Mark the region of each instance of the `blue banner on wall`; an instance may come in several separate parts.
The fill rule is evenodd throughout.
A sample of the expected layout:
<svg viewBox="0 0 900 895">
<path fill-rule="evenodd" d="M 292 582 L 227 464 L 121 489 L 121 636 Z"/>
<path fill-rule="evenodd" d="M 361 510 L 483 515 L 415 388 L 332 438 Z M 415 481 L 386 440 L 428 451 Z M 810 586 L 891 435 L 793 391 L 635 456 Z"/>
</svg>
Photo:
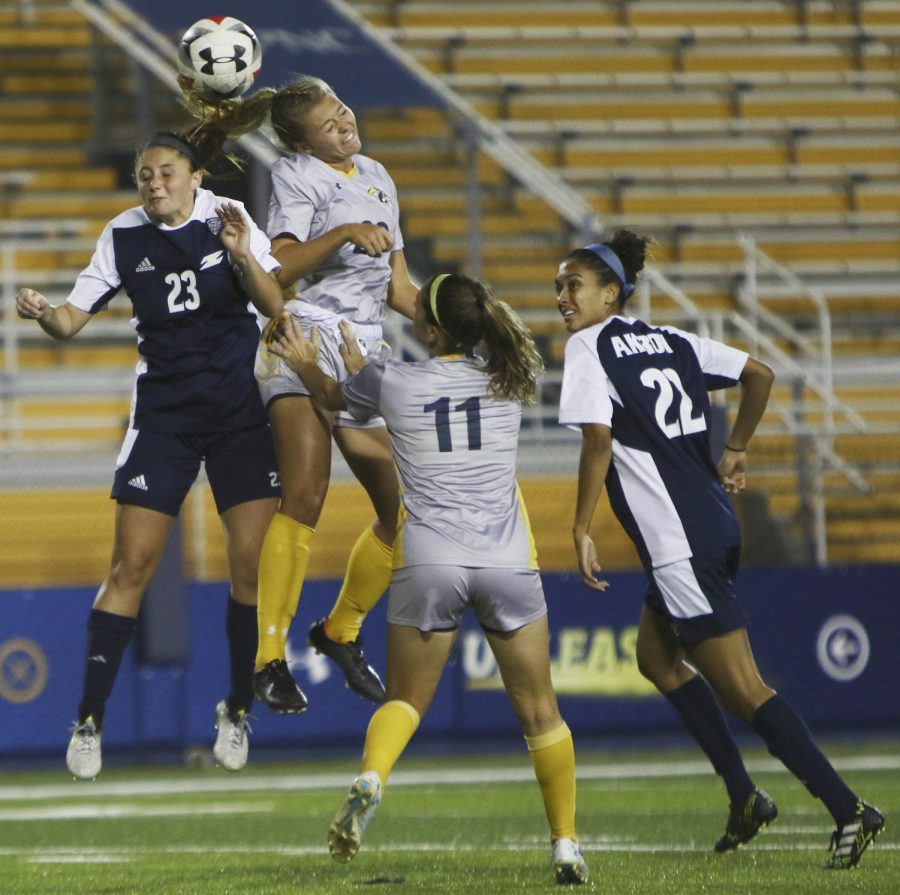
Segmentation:
<svg viewBox="0 0 900 895">
<path fill-rule="evenodd" d="M 263 49 L 262 68 L 256 86 L 278 87 L 291 81 L 299 74 L 315 75 L 325 80 L 353 108 L 379 107 L 440 106 L 443 101 L 324 0 L 268 0 L 264 4 L 247 0 L 231 0 L 226 7 L 211 6 L 209 14 L 227 14 L 240 19 L 254 30 Z M 169 0 L 127 0 L 128 4 L 160 31 L 171 36 L 174 45 L 188 27 L 204 15 L 197 5 Z"/>
<path fill-rule="evenodd" d="M 824 570 L 755 570 L 742 573 L 738 586 L 750 621 L 750 637 L 764 679 L 792 702 L 812 726 L 856 731 L 900 724 L 900 651 L 896 650 L 900 600 L 896 583 L 900 568 L 884 566 Z M 563 714 L 577 736 L 680 731 L 674 712 L 639 675 L 633 651 L 644 587 L 641 573 L 609 574 L 611 588 L 603 594 L 587 590 L 576 576 L 548 575 L 544 578 L 551 623 L 553 672 Z M 0 591 L 0 757 L 51 754 L 64 750 L 80 695 L 87 615 L 94 596 L 93 590 Z M 133 649 L 127 653 L 106 716 L 103 748 L 128 750 L 212 745 L 214 705 L 229 689 L 225 620 L 226 586 L 197 584 L 188 587 L 189 658 L 185 665 L 137 664 Z M 338 669 L 306 646 L 306 628 L 330 609 L 338 586 L 336 582 L 309 581 L 290 638 L 289 662 L 311 703 L 307 714 L 281 717 L 257 707 L 252 743 L 287 748 L 361 743 L 372 707 L 345 688 Z M 418 737 L 475 738 L 518 736 L 518 726 L 505 698 L 486 640 L 468 617 L 433 705 L 422 724 Z M 365 653 L 379 670 L 385 669 L 384 599 L 368 618 L 364 629 Z"/>
</svg>

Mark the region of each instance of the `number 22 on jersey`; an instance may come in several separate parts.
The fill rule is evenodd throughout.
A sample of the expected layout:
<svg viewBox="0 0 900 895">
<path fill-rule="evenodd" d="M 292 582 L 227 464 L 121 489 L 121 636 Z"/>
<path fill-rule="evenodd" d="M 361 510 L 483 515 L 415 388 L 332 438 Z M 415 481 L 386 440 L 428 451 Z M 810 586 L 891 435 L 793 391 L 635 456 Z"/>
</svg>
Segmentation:
<svg viewBox="0 0 900 895">
<path fill-rule="evenodd" d="M 693 402 L 685 389 L 677 372 L 671 368 L 658 369 L 649 367 L 641 373 L 640 380 L 644 386 L 658 391 L 654 412 L 657 424 L 669 439 L 705 431 L 707 427 L 706 416 L 702 413 L 693 417 L 694 407 Z M 666 420 L 676 399 L 678 403 L 677 415 L 674 419 Z"/>
</svg>

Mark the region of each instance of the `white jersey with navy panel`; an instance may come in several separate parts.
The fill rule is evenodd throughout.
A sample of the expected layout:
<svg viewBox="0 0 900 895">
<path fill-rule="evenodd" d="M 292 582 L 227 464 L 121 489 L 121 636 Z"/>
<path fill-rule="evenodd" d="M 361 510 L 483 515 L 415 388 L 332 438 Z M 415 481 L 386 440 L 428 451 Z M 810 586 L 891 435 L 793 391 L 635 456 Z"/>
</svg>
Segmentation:
<svg viewBox="0 0 900 895">
<path fill-rule="evenodd" d="M 401 483 L 401 525 L 394 547 L 393 568 L 433 564 L 483 568 L 536 569 L 537 559 L 527 515 L 515 477 L 521 406 L 514 402 L 497 399 L 490 394 L 489 379 L 479 362 L 459 356 L 445 356 L 412 363 L 393 360 L 371 363 L 341 386 L 349 412 L 361 420 L 378 413 L 386 422 Z"/>
<path fill-rule="evenodd" d="M 214 209 L 234 200 L 219 198 L 208 190 L 197 189 L 191 219 L 175 228 L 152 221 L 142 207 L 132 208 L 113 219 L 102 232 L 91 261 L 78 278 L 67 301 L 91 315 L 103 309 L 121 289 L 129 296 L 133 307 L 132 325 L 137 332 L 139 356 L 130 427 L 146 431 L 189 433 L 234 431 L 267 422 L 252 369 L 260 333 L 257 318 L 219 237 L 222 225 Z M 270 242 L 244 211 L 251 228 L 251 250 L 265 271 L 273 271 L 280 265 L 269 253 Z"/>
<path fill-rule="evenodd" d="M 732 503 L 723 490 L 710 453 L 709 436 L 710 407 L 708 391 L 736 384 L 749 355 L 716 341 L 669 327 L 652 327 L 637 319 L 615 316 L 574 334 L 567 342 L 559 419 L 565 425 L 600 424 L 611 426 L 613 456 L 607 480 L 610 503 L 617 517 L 634 542 L 646 568 L 655 568 L 695 556 L 719 557 L 741 539 Z"/>
<path fill-rule="evenodd" d="M 303 153 L 277 160 L 271 168 L 272 186 L 267 229 L 271 239 L 288 234 L 303 243 L 345 224 L 369 223 L 384 227 L 394 238 L 392 250 L 373 258 L 356 245 L 346 243 L 313 272 L 297 283 L 298 294 L 303 300 L 359 324 L 368 325 L 380 324 L 384 320 L 388 287 L 391 275 L 390 254 L 403 248 L 396 188 L 385 168 L 379 163 L 363 155 L 353 156 L 354 168 L 350 174 L 341 173 L 317 158 Z"/>
</svg>

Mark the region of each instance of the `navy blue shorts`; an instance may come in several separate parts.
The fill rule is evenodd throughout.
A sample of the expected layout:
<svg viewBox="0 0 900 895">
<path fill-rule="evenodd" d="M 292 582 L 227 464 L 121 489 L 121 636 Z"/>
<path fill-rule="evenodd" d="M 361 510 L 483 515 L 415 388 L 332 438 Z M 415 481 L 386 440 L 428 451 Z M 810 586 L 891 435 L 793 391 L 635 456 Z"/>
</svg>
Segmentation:
<svg viewBox="0 0 900 895">
<path fill-rule="evenodd" d="M 219 514 L 239 504 L 255 500 L 280 496 L 280 480 L 269 426 L 265 424 L 232 432 L 197 434 L 159 433 L 128 429 L 118 460 L 111 496 L 120 503 L 137 505 L 177 517 L 185 498 L 198 475 L 201 463 L 205 463 L 206 472 Z"/>
<path fill-rule="evenodd" d="M 705 640 L 746 626 L 746 617 L 736 595 L 734 583 L 739 565 L 740 547 L 732 547 L 727 550 L 724 557 L 694 557 L 653 569 L 648 579 L 648 592 L 644 601 L 647 607 L 667 618 L 678 640 L 688 649 Z"/>
</svg>

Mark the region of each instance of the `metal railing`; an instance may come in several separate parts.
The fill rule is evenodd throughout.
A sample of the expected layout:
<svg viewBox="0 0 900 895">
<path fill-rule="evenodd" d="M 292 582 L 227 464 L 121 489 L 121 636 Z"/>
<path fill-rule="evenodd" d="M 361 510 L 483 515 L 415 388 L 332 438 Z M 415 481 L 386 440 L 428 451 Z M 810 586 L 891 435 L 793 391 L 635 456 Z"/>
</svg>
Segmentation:
<svg viewBox="0 0 900 895">
<path fill-rule="evenodd" d="M 634 300 L 637 315 L 658 322 L 669 322 L 715 338 L 738 337 L 794 384 L 795 402 L 780 414 L 780 427 L 797 441 L 797 478 L 811 483 L 811 529 L 817 563 L 825 564 L 824 472 L 829 468 L 841 472 L 857 489 L 867 487 L 861 473 L 834 452 L 835 416 L 841 416 L 855 432 L 866 429 L 858 414 L 834 396 L 830 351 L 831 339 L 827 300 L 815 290 L 806 290 L 818 313 L 820 335 L 817 342 L 759 304 L 756 295 L 759 266 L 795 287 L 806 289 L 799 281 L 744 239 L 747 284 L 739 297 L 745 313 L 711 314 L 704 311 L 656 268 L 646 267 Z M 475 165 L 482 152 L 504 167 L 510 178 L 551 206 L 581 243 L 598 238 L 603 225 L 586 200 L 554 173 L 546 169 L 503 132 L 360 17 L 344 0 L 327 0 L 339 12 L 436 93 L 449 110 L 458 137 L 463 141 L 469 174 L 467 181 L 467 269 L 477 276 L 481 269 L 480 207 L 482 194 Z M 71 6 L 175 94 L 179 92 L 173 64 L 175 50 L 170 40 L 117 0 L 71 0 Z M 15 401 L 22 396 L 25 382 L 18 365 L 18 348 L 22 328 L 15 318 L 14 291 L 23 273 L 15 258 L 23 246 L 34 252 L 35 242 L 6 242 L 2 255 L 3 342 L 5 353 L 0 399 L 6 406 L 6 422 L 16 424 Z M 549 370 L 542 385 L 542 400 L 526 412 L 522 446 L 554 444 L 576 447 L 576 438 L 556 424 L 556 405 L 549 397 L 559 386 L 560 370 Z M 239 139 L 250 155 L 267 168 L 279 153 L 266 138 L 256 133 Z M 387 329 L 396 353 L 416 357 L 420 350 L 398 320 L 388 321 Z M 76 394 L 81 387 L 101 393 L 111 382 L 103 377 L 89 385 L 89 378 L 65 376 L 57 382 L 65 393 Z M 120 334 L 133 344 L 133 333 L 125 320 L 110 323 L 109 335 Z M 822 408 L 822 426 L 811 422 L 810 407 Z M 660 314 L 655 302 L 662 297 L 676 309 Z M 126 378 L 117 380 L 121 392 L 132 388 L 131 368 Z M 29 389 L 43 388 L 34 374 L 28 374 Z M 104 328 L 92 325 L 87 336 L 102 336 Z M 797 348 L 793 354 L 779 344 L 785 339 Z M 16 438 L 7 441 L 4 451 L 15 451 Z M 50 232 L 63 234 L 65 224 L 48 228 Z M 805 460 L 811 445 L 812 464 Z M 73 241 L 78 228 L 72 224 Z"/>
</svg>

